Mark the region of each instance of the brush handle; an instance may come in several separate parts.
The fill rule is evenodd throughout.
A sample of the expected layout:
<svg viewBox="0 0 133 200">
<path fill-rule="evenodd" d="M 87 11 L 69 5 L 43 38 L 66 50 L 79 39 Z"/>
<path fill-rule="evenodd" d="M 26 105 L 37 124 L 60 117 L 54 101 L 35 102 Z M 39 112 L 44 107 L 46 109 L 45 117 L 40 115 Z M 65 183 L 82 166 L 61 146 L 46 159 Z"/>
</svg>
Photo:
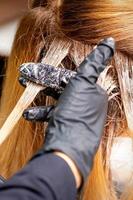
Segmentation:
<svg viewBox="0 0 133 200">
<path fill-rule="evenodd" d="M 45 89 L 45 87 L 33 83 L 29 83 L 29 84 L 20 98 L 15 107 L 5 122 L 0 131 L 0 144 L 2 144 L 7 137 L 12 134 L 12 131 L 15 126 L 21 117 L 23 112 L 33 101 L 36 96 L 40 91 Z M 71 45 L 70 41 L 66 41 L 56 38 L 52 41 L 52 42 L 46 55 L 45 58 L 42 59 L 42 63 L 48 64 L 53 66 L 57 67 L 66 56 L 68 53 Z"/>
<path fill-rule="evenodd" d="M 16 105 L 8 117 L 0 130 L 0 143 L 1 145 L 8 136 L 9 136 L 16 124 L 19 120 L 21 118 L 23 111 L 24 113 L 25 108 L 27 108 L 33 101 L 36 96 L 40 91 L 44 89 L 44 87 L 42 87 L 42 86 L 31 83 L 29 83 L 29 84 L 23 93 Z"/>
</svg>

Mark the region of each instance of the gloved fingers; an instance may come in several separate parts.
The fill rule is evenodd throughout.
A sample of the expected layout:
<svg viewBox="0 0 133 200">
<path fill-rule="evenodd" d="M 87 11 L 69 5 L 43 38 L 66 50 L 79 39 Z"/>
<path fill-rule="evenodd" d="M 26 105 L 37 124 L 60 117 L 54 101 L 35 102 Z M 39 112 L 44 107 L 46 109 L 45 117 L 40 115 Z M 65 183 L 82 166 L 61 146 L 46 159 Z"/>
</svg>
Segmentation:
<svg viewBox="0 0 133 200">
<path fill-rule="evenodd" d="M 46 87 L 57 89 L 62 91 L 65 87 L 69 81 L 71 77 L 74 77 L 77 73 L 73 71 L 65 69 L 66 68 L 59 68 L 41 63 L 25 63 L 20 66 L 20 74 L 26 79 Z M 88 79 L 94 83 L 97 81 L 99 74 L 103 71 L 109 60 L 113 55 L 115 50 L 115 42 L 113 38 L 108 38 L 103 40 L 102 40 L 86 59 L 83 61 L 78 70 L 78 73 L 83 73 L 85 78 L 86 75 Z M 20 79 L 20 83 L 24 85 L 25 85 L 24 79 Z"/>
<path fill-rule="evenodd" d="M 31 121 L 46 122 L 48 122 L 50 118 L 52 115 L 53 111 L 55 107 L 53 105 L 51 106 L 47 106 L 33 107 L 29 108 L 24 111 L 23 116 L 26 120 Z"/>
<path fill-rule="evenodd" d="M 59 85 L 59 83 L 55 81 L 57 80 L 55 78 L 59 75 L 55 75 L 57 76 L 55 77 L 54 77 L 56 72 L 57 73 L 59 72 L 55 70 L 53 66 L 47 65 L 40 63 L 25 63 L 21 65 L 19 70 L 21 75 L 26 78 L 26 79 L 38 84 L 43 85 L 41 86 L 47 87 L 51 86 L 52 88 L 60 86 Z"/>
<path fill-rule="evenodd" d="M 71 77 L 75 76 L 76 72 L 71 71 L 64 68 L 60 68 L 49 65 L 48 65 L 41 63 L 25 63 L 20 66 L 20 74 L 28 80 L 41 85 L 45 87 L 48 87 L 60 90 L 63 90 L 66 85 L 69 81 Z"/>
<path fill-rule="evenodd" d="M 61 90 L 57 90 L 53 88 L 48 87 L 43 90 L 41 91 L 44 92 L 44 95 L 53 97 L 55 100 L 59 100 L 58 99 L 60 96 L 62 92 Z M 26 77 L 20 76 L 19 78 L 19 82 L 23 87 L 27 87 L 28 81 L 29 83 L 28 79 L 24 78 Z"/>
<path fill-rule="evenodd" d="M 48 87 L 43 90 L 43 91 L 46 96 L 50 96 L 54 98 L 56 100 L 58 100 L 62 92 L 62 91 L 54 89 L 55 88 L 52 88 Z"/>
<path fill-rule="evenodd" d="M 101 41 L 100 42 L 97 46 L 97 47 L 93 49 L 93 50 L 86 58 L 81 64 L 77 71 L 78 73 L 78 75 L 82 75 L 85 78 L 92 83 L 96 83 L 97 80 L 100 74 L 105 68 L 105 67 L 110 59 L 114 54 L 115 50 L 115 40 L 112 38 L 108 38 Z"/>
<path fill-rule="evenodd" d="M 24 87 L 27 87 L 27 85 L 29 81 L 27 79 L 22 76 L 20 76 L 18 80 L 20 84 Z"/>
<path fill-rule="evenodd" d="M 112 53 L 110 53 L 110 50 L 108 53 L 106 52 L 107 53 L 104 59 L 104 62 L 106 62 L 106 58 L 108 61 L 109 57 L 112 57 L 114 55 L 115 51 L 115 46 L 116 46 L 114 38 L 111 37 L 109 38 L 104 39 L 99 42 L 98 46 L 103 45 L 109 47 L 111 49 Z"/>
</svg>

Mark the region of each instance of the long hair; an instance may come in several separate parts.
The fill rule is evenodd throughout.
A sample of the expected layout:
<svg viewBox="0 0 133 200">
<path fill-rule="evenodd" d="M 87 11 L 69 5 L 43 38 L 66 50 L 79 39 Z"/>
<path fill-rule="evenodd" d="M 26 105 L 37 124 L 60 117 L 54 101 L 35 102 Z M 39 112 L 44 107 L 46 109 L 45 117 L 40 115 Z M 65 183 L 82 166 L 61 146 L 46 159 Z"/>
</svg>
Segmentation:
<svg viewBox="0 0 133 200">
<path fill-rule="evenodd" d="M 133 19 L 132 0 L 126 0 L 121 1 L 103 0 L 99 1 L 87 0 L 35 0 L 31 2 L 31 7 L 27 13 L 22 19 L 18 29 L 11 54 L 8 63 L 1 101 L 0 114 L 0 124 L 2 125 L 9 114 L 16 104 L 24 89 L 18 84 L 18 66 L 25 62 L 39 62 L 45 55 L 51 43 L 54 39 L 59 38 L 64 41 L 69 41 L 70 45 L 69 51 L 66 56 L 59 65 L 70 69 L 75 70 L 98 41 L 106 37 L 114 37 L 117 43 L 117 52 L 115 57 L 99 79 L 99 83 L 107 92 L 109 96 L 109 100 L 108 115 L 102 140 L 98 151 L 95 157 L 93 168 L 84 187 L 82 197 L 83 200 L 117 200 L 118 196 L 112 181 L 109 163 L 110 152 L 114 137 L 121 136 L 132 136 L 132 99 L 131 83 L 133 62 L 132 58 L 133 52 Z M 0 147 L 0 174 L 6 178 L 10 177 L 25 165 L 35 152 L 42 146 L 44 139 L 44 131 L 47 124 L 33 123 L 28 122 L 21 118 L 8 138 Z M 33 105 L 48 105 L 55 102 L 52 98 L 40 94 L 33 103 Z M 133 196 L 129 191 L 127 193 L 125 187 L 125 192 L 120 196 L 121 200 L 130 200 Z M 56 44 L 54 47 L 56 51 Z"/>
</svg>

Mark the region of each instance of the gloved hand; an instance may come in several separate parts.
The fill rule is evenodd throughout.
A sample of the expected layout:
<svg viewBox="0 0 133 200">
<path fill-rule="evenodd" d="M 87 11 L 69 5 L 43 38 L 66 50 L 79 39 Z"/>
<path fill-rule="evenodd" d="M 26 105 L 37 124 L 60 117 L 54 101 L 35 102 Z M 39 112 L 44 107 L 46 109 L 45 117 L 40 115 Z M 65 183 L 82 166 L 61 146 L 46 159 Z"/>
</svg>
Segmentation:
<svg viewBox="0 0 133 200">
<path fill-rule="evenodd" d="M 22 86 L 26 87 L 29 81 L 31 81 L 35 83 L 40 84 L 45 87 L 46 87 L 42 92 L 45 94 L 43 95 L 51 96 L 55 99 L 57 100 L 61 94 L 65 87 L 68 83 L 70 79 L 71 78 L 75 76 L 77 72 L 69 70 L 64 68 L 60 68 L 49 65 L 46 65 L 42 63 L 25 63 L 21 65 L 20 70 L 21 76 L 19 77 L 19 81 Z M 27 109 L 23 114 L 23 117 L 28 120 L 31 121 L 48 121 L 51 115 L 54 106 L 43 106 L 39 107 L 35 107 Z M 28 80 L 27 78 L 28 75 Z"/>
<path fill-rule="evenodd" d="M 20 74 L 19 81 L 22 86 L 26 87 L 29 81 L 29 80 L 38 84 L 40 84 L 47 88 L 45 88 L 42 92 L 44 93 L 44 95 L 50 96 L 57 100 L 61 94 L 65 87 L 68 82 L 69 82 L 70 78 L 75 76 L 76 74 L 76 72 L 64 68 L 60 68 L 54 67 L 50 65 L 46 65 L 42 63 L 25 63 L 21 65 L 20 70 L 21 76 Z M 39 121 L 44 122 L 44 121 L 48 122 L 52 113 L 54 106 L 40 106 L 42 107 L 37 107 L 29 108 L 24 111 L 23 116 L 24 118 L 30 121 Z M 28 75 L 28 80 L 27 78 Z M 21 72 L 22 70 L 22 74 Z"/>
<path fill-rule="evenodd" d="M 106 92 L 98 85 L 96 83 L 100 73 L 103 71 L 109 59 L 113 56 L 115 48 L 115 44 L 114 39 L 109 38 L 100 42 L 95 50 L 94 49 L 91 53 L 83 62 L 79 67 L 75 76 L 71 79 L 69 83 L 66 87 L 63 93 L 60 97 L 56 107 L 53 112 L 51 117 L 49 121 L 48 127 L 46 131 L 46 135 L 45 144 L 41 151 L 36 155 L 38 156 L 45 153 L 50 152 L 57 150 L 62 152 L 69 156 L 73 160 L 80 171 L 84 179 L 86 179 L 87 175 L 90 171 L 92 167 L 94 157 L 99 145 L 102 135 L 107 112 L 108 98 Z M 42 84 L 41 83 L 38 78 L 38 83 Z M 22 74 L 23 74 L 23 70 L 20 70 Z M 26 76 L 28 80 L 28 72 Z"/>
<path fill-rule="evenodd" d="M 49 122 L 50 119 L 54 110 L 55 106 L 53 105 L 49 106 L 45 106 L 33 107 L 29 108 L 24 111 L 23 116 L 26 120 L 38 122 Z"/>
<path fill-rule="evenodd" d="M 23 63 L 25 64 L 21 65 L 20 72 L 22 71 L 21 75 L 19 78 L 19 82 L 24 86 L 26 86 L 29 81 L 29 80 L 38 84 L 40 84 L 46 88 L 43 91 L 45 95 L 51 96 L 57 100 L 64 89 L 66 85 L 69 82 L 70 78 L 74 77 L 76 74 L 76 72 L 64 68 L 60 68 L 45 64 L 41 63 L 35 63 L 29 62 L 31 63 Z M 27 81 L 27 77 L 28 75 L 28 79 Z"/>
</svg>

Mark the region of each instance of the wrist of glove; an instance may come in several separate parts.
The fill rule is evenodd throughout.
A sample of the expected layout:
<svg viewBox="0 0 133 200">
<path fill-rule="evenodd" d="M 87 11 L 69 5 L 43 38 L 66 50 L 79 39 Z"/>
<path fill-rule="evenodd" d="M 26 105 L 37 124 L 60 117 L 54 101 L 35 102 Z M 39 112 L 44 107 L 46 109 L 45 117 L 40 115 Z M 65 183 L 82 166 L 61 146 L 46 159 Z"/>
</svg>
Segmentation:
<svg viewBox="0 0 133 200">
<path fill-rule="evenodd" d="M 96 83 L 100 73 L 103 71 L 109 59 L 113 56 L 115 47 L 115 43 L 112 38 L 108 38 L 108 39 L 101 41 L 97 47 L 83 62 L 79 67 L 75 76 L 70 80 L 63 93 L 59 99 L 56 107 L 51 109 L 46 112 L 47 107 L 43 107 L 43 111 L 40 115 L 44 122 L 47 116 L 51 115 L 48 118 L 49 122 L 48 127 L 46 131 L 46 137 L 45 144 L 38 156 L 43 153 L 51 152 L 57 150 L 62 152 L 69 156 L 74 162 L 78 168 L 82 175 L 84 180 L 85 180 L 92 167 L 94 157 L 99 145 L 102 135 L 107 112 L 107 100 L 108 98 L 106 92 L 99 86 Z M 39 115 L 36 109 L 32 113 L 32 109 L 26 116 L 36 113 L 32 118 L 37 119 Z M 27 77 L 28 80 L 28 74 Z"/>
</svg>

